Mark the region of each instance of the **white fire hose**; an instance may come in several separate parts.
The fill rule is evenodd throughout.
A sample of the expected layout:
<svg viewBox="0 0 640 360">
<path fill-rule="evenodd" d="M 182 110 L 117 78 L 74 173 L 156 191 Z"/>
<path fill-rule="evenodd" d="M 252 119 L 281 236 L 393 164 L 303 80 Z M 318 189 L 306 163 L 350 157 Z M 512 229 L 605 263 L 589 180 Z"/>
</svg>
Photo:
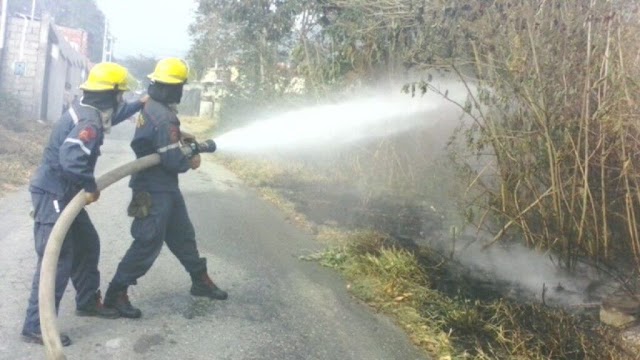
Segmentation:
<svg viewBox="0 0 640 360">
<path fill-rule="evenodd" d="M 71 225 L 76 217 L 86 204 L 85 191 L 80 191 L 65 208 L 56 222 L 49 237 L 42 260 L 39 287 L 39 309 L 42 335 L 47 359 L 52 360 L 62 360 L 67 359 L 63 351 L 56 320 L 55 297 L 55 277 L 62 244 Z M 125 177 L 160 163 L 160 155 L 152 154 L 123 165 L 105 174 L 97 179 L 98 190 L 102 190 Z"/>
<path fill-rule="evenodd" d="M 79 213 L 86 204 L 85 193 L 83 189 L 70 202 L 61 213 L 53 228 L 48 240 L 42 260 L 39 287 L 39 308 L 41 328 L 47 359 L 52 360 L 63 360 L 67 357 L 63 354 L 59 331 L 56 322 L 55 295 L 55 277 L 62 244 L 71 225 Z M 143 157 L 119 167 L 103 175 L 96 180 L 98 190 L 102 190 L 123 178 L 161 163 L 160 155 L 156 153 Z M 202 153 L 214 153 L 217 147 L 214 141 L 210 139 L 200 143 L 193 141 L 187 143 L 180 148 L 187 157 Z"/>
</svg>

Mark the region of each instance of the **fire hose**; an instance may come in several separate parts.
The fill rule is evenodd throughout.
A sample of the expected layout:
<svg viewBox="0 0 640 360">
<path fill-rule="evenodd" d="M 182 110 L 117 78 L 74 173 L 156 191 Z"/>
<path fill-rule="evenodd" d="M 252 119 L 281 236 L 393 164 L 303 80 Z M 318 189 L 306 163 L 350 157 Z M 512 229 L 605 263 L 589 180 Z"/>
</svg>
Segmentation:
<svg viewBox="0 0 640 360">
<path fill-rule="evenodd" d="M 67 359 L 63 351 L 56 319 L 55 296 L 55 278 L 58 260 L 64 239 L 72 223 L 86 204 L 85 193 L 83 189 L 75 196 L 63 210 L 55 224 L 49 237 L 42 260 L 39 287 L 39 309 L 42 335 L 45 348 L 46 358 L 50 360 L 62 360 Z M 102 190 L 123 178 L 153 166 L 160 164 L 161 159 L 159 154 L 151 154 L 121 166 L 108 172 L 97 179 L 98 190 Z M 213 153 L 216 149 L 216 144 L 212 139 L 201 143 L 192 142 L 183 146 L 182 151 L 189 157 L 201 153 Z"/>
</svg>

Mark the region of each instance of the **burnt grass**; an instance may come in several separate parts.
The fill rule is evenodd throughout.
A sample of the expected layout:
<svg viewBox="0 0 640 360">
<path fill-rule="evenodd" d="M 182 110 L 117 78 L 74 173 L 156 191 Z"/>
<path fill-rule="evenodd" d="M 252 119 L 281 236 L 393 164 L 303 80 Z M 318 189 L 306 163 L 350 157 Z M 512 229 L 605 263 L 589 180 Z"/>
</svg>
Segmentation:
<svg viewBox="0 0 640 360">
<path fill-rule="evenodd" d="M 280 176 L 274 179 L 271 183 L 261 184 L 277 191 L 295 206 L 295 210 L 303 215 L 316 226 L 330 226 L 348 230 L 369 229 L 389 235 L 389 243 L 384 245 L 409 251 L 414 254 L 423 268 L 428 271 L 433 281 L 431 287 L 451 297 L 487 301 L 493 301 L 504 297 L 505 293 L 519 293 L 522 300 L 527 296 L 517 285 L 496 280 L 487 274 L 483 274 L 474 269 L 469 269 L 444 255 L 433 251 L 429 246 L 430 241 L 447 235 L 445 215 L 415 201 L 400 200 L 392 195 L 376 196 L 366 196 L 352 186 L 345 184 L 327 186 L 323 184 L 301 181 L 291 177 Z"/>
</svg>

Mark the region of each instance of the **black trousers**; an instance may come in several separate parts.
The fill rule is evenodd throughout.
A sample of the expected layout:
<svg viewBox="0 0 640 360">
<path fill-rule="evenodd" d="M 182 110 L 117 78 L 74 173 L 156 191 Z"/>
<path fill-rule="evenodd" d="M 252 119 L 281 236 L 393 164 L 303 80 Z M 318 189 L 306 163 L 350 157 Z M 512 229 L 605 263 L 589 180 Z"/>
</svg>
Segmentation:
<svg viewBox="0 0 640 360">
<path fill-rule="evenodd" d="M 98 268 L 100 252 L 100 242 L 98 234 L 87 213 L 83 208 L 72 224 L 64 240 L 57 265 L 55 291 L 56 310 L 57 309 L 70 278 L 76 290 L 76 306 L 79 308 L 95 300 L 95 293 L 99 290 L 100 280 L 100 274 Z M 23 331 L 40 333 L 39 305 L 38 298 L 41 263 L 49 236 L 57 219 L 66 204 L 61 202 L 52 194 L 44 192 L 35 193 L 31 192 L 32 202 L 34 209 L 34 230 L 35 248 L 38 259 L 37 266 L 33 279 Z"/>
<path fill-rule="evenodd" d="M 151 192 L 151 206 L 148 216 L 141 218 L 135 218 L 131 227 L 131 231 L 134 241 L 119 264 L 111 284 L 115 287 L 124 287 L 137 284 L 137 279 L 146 274 L 160 253 L 163 243 L 166 243 L 168 247 L 189 273 L 198 273 L 206 270 L 206 259 L 200 257 L 196 244 L 194 228 L 189 218 L 183 196 L 178 190 L 177 192 Z"/>
</svg>

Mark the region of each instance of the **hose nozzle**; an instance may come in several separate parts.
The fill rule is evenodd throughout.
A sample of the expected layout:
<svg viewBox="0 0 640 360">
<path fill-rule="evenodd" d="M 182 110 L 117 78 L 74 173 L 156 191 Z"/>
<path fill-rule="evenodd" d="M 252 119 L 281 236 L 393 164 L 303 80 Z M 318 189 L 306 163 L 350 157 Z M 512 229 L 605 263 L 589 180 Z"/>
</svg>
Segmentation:
<svg viewBox="0 0 640 360">
<path fill-rule="evenodd" d="M 215 152 L 216 148 L 216 143 L 211 139 L 199 143 L 195 142 L 191 142 L 183 146 L 182 149 L 183 153 L 188 157 L 191 157 L 201 153 L 211 153 Z"/>
<path fill-rule="evenodd" d="M 205 141 L 204 142 L 198 143 L 198 147 L 199 153 L 212 153 L 216 151 L 217 147 L 217 146 L 214 140 L 210 139 Z"/>
</svg>

